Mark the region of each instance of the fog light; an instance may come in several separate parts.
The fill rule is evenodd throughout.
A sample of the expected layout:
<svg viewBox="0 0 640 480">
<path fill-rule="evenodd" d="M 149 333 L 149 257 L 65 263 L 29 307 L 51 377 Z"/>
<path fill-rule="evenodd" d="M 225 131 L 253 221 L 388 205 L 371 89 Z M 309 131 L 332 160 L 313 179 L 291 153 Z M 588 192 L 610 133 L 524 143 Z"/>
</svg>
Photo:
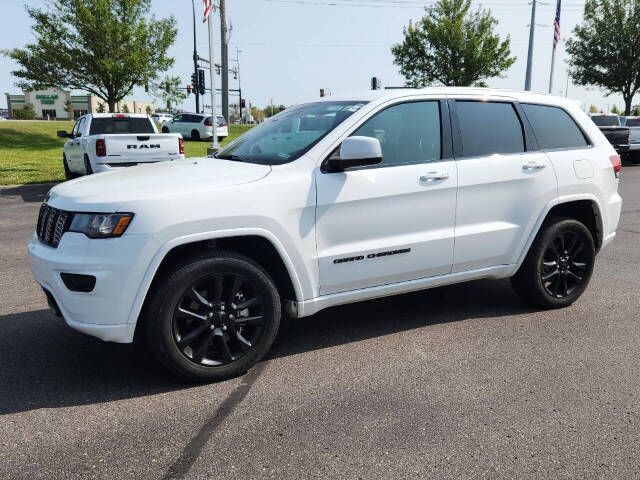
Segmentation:
<svg viewBox="0 0 640 480">
<path fill-rule="evenodd" d="M 66 273 L 60 273 L 61 277 L 66 287 L 70 290 L 76 292 L 82 292 L 86 293 L 90 292 L 94 289 L 96 281 L 96 277 L 91 275 L 76 274 Z"/>
</svg>

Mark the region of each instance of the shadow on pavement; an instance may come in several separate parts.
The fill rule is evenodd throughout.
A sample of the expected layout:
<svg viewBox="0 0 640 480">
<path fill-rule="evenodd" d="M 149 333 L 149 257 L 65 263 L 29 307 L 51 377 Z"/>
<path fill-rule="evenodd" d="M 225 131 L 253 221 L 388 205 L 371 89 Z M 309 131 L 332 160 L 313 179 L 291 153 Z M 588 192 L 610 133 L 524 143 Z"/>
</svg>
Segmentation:
<svg viewBox="0 0 640 480">
<path fill-rule="evenodd" d="M 44 184 L 36 184 L 15 186 L 3 188 L 0 188 L 0 197 L 21 197 L 24 202 L 43 202 L 45 194 L 55 185 L 50 183 Z"/>
<path fill-rule="evenodd" d="M 29 312 L 0 316 L 0 330 L 4 332 L 0 340 L 0 415 L 42 408 L 51 408 L 90 404 L 149 395 L 190 387 L 171 376 L 146 353 L 138 351 L 131 346 L 104 342 L 74 331 L 47 310 Z M 292 320 L 286 332 L 273 348 L 267 360 L 438 324 L 474 318 L 499 317 L 526 313 L 530 311 L 512 291 L 508 281 L 484 280 L 332 308 L 309 318 Z"/>
</svg>

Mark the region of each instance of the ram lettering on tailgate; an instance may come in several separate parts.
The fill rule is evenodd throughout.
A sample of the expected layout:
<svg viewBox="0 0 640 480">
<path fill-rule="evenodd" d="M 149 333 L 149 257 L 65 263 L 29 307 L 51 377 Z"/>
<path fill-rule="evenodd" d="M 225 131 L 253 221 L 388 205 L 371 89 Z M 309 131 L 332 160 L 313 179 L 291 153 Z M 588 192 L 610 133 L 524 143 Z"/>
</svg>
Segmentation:
<svg viewBox="0 0 640 480">
<path fill-rule="evenodd" d="M 151 149 L 158 149 L 160 148 L 160 144 L 139 144 L 141 145 L 133 144 L 128 144 L 126 149 L 146 149 L 144 148 Z"/>
</svg>

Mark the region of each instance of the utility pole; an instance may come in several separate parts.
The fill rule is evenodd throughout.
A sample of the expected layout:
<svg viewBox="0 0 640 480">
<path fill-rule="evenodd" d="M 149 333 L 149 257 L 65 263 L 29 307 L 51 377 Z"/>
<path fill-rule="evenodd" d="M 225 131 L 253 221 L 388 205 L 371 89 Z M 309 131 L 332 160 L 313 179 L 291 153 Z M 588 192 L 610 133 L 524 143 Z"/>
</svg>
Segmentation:
<svg viewBox="0 0 640 480">
<path fill-rule="evenodd" d="M 532 66 L 534 43 L 535 24 L 536 18 L 536 8 L 537 0 L 532 0 L 531 21 L 530 26 L 530 30 L 528 51 L 527 64 L 525 84 L 525 90 L 531 90 L 531 84 Z"/>
<path fill-rule="evenodd" d="M 193 52 L 194 70 L 195 78 L 198 79 L 198 59 L 196 37 L 196 24 L 195 11 L 194 0 L 192 0 L 193 22 Z M 199 106 L 199 100 L 198 85 L 192 85 L 195 93 L 195 103 L 196 113 L 200 113 Z"/>
<path fill-rule="evenodd" d="M 242 109 L 242 96 L 240 75 L 239 56 L 240 49 L 236 46 L 236 74 L 238 82 L 239 102 L 239 113 L 241 123 L 245 123 L 243 122 Z"/>
<path fill-rule="evenodd" d="M 208 25 L 209 47 L 210 70 L 211 98 L 212 129 L 212 142 L 211 147 L 207 149 L 207 155 L 212 156 L 220 149 L 217 137 L 216 101 L 216 96 L 215 79 L 216 75 L 215 70 L 215 59 L 214 36 L 214 31 L 213 22 L 214 14 L 210 13 L 208 16 Z"/>
<path fill-rule="evenodd" d="M 226 20 L 226 9 L 225 0 L 220 0 L 221 34 L 221 78 L 222 100 L 222 114 L 226 121 L 229 122 L 229 108 L 228 85 L 228 40 Z"/>
</svg>

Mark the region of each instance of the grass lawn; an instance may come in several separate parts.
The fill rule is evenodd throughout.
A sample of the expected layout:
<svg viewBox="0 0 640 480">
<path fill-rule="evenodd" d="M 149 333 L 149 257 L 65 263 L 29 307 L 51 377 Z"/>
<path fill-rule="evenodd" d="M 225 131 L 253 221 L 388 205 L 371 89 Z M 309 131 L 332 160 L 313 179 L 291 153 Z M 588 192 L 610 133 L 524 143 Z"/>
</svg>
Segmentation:
<svg viewBox="0 0 640 480">
<path fill-rule="evenodd" d="M 55 122 L 35 121 L 0 121 L 0 185 L 7 185 L 64 181 L 64 172 L 62 164 L 62 153 L 65 140 L 57 138 L 56 131 L 61 130 L 71 131 L 73 127 L 73 122 L 59 121 Z M 190 157 L 205 156 L 209 142 L 205 141 L 195 142 L 185 140 L 185 156 Z M 224 145 L 251 128 L 251 125 L 230 125 L 230 135 L 220 144 Z"/>
</svg>

